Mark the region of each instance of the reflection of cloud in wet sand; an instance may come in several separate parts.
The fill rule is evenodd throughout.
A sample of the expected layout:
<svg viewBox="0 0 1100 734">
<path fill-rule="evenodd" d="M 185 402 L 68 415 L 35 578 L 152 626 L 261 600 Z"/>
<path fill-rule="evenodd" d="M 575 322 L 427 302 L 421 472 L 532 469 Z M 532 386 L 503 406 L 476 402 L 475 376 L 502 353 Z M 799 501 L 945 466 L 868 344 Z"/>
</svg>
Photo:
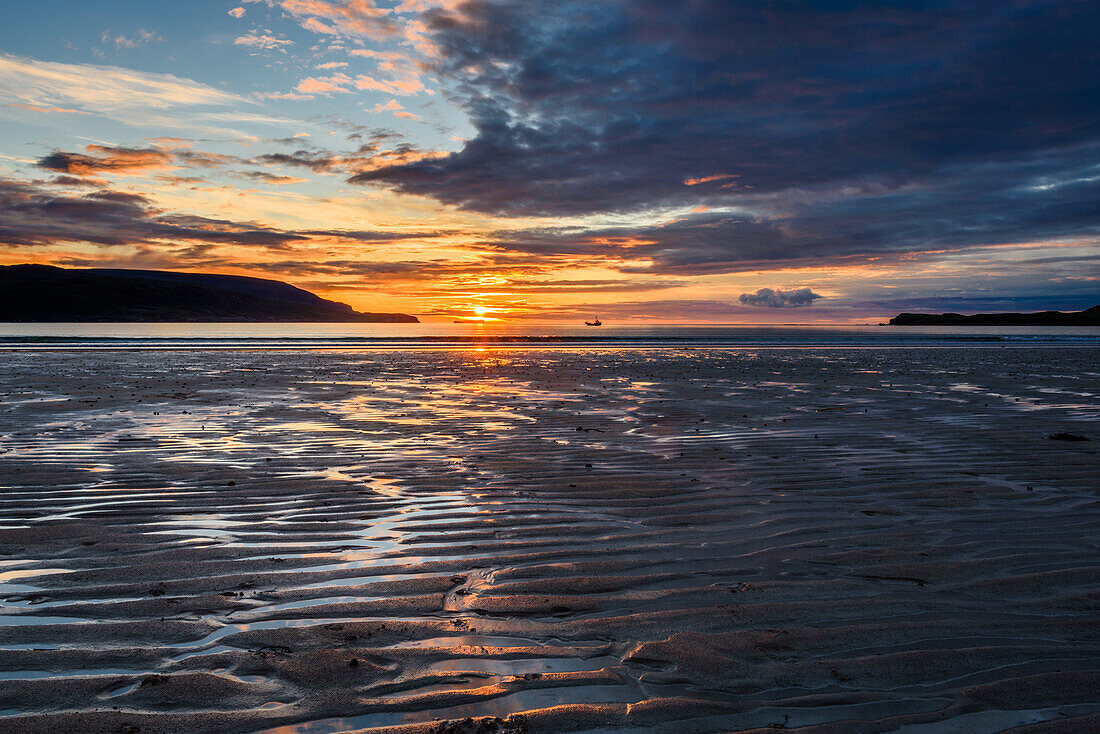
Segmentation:
<svg viewBox="0 0 1100 734">
<path fill-rule="evenodd" d="M 321 732 L 405 725 L 431 732 L 432 719 L 527 713 L 529 732 L 624 727 L 703 731 L 828 724 L 891 730 L 905 724 L 988 730 L 1097 714 L 1097 650 L 1087 591 L 1094 585 L 1095 449 L 1044 439 L 1056 430 L 1085 434 L 1096 413 L 1095 349 L 1068 349 L 1054 356 L 1043 349 L 579 350 L 158 353 L 10 353 L 1 380 L 9 411 L 0 415 L 0 476 L 7 489 L 0 510 L 0 680 L 1 731 L 142 730 Z"/>
</svg>

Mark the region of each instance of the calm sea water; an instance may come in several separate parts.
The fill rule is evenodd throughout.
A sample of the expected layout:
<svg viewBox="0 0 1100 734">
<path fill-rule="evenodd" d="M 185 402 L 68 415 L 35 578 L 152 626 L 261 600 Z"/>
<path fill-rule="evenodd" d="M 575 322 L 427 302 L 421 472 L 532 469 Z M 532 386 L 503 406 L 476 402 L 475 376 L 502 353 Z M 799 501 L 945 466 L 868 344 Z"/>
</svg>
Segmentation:
<svg viewBox="0 0 1100 734">
<path fill-rule="evenodd" d="M 874 346 L 1019 345 L 1100 346 L 1100 327 L 921 327 L 792 325 L 788 326 L 640 325 L 589 327 L 566 324 L 477 324 L 209 323 L 118 323 L 48 324 L 0 323 L 0 349 L 196 349 L 241 348 L 286 349 L 440 347 L 476 344 L 515 344 L 619 346 L 743 346 L 760 347 L 805 346 L 870 347 Z"/>
</svg>

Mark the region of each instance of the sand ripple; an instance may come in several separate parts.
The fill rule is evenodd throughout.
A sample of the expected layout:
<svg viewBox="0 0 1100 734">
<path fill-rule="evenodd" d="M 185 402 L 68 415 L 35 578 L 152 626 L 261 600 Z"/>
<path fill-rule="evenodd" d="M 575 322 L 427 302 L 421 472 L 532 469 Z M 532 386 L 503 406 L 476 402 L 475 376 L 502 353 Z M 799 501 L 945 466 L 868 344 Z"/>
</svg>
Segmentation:
<svg viewBox="0 0 1100 734">
<path fill-rule="evenodd" d="M 7 353 L 0 356 L 0 732 L 406 732 L 725 731 L 1071 732 L 1100 729 L 1100 509 L 1099 350 L 975 349 L 516 349 L 423 351 Z M 1049 440 L 1058 431 L 1088 436 L 1084 443 Z"/>
</svg>

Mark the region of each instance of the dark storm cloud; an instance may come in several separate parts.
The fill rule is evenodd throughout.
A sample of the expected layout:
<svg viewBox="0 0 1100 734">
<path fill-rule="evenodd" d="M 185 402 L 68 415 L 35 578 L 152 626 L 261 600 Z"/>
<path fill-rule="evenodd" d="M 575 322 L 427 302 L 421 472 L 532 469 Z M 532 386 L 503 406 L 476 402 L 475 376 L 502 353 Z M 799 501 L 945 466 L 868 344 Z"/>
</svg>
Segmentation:
<svg viewBox="0 0 1100 734">
<path fill-rule="evenodd" d="M 0 244 L 12 246 L 38 246 L 81 242 L 107 246 L 128 245 L 147 245 L 153 243 L 180 243 L 240 245 L 272 249 L 282 249 L 317 241 L 331 241 L 374 243 L 405 239 L 411 235 L 365 231 L 317 230 L 292 231 L 266 227 L 255 223 L 209 218 L 187 214 L 166 213 L 156 210 L 146 197 L 105 189 L 101 189 L 82 195 L 63 194 L 30 183 L 0 179 Z M 431 233 L 419 233 L 411 236 L 430 237 Z"/>
<path fill-rule="evenodd" d="M 814 301 L 823 297 L 813 292 L 810 288 L 803 287 L 789 290 L 765 288 L 758 289 L 755 293 L 742 293 L 737 300 L 742 304 L 749 306 L 775 308 L 802 307 L 812 305 Z"/>
<path fill-rule="evenodd" d="M 1096 138 L 1100 108 L 1100 5 L 1077 1 L 832 3 L 695 0 L 686 4 L 651 0 L 583 2 L 476 2 L 463 6 L 464 16 L 436 14 L 432 26 L 445 55 L 444 71 L 454 82 L 479 133 L 460 151 L 443 159 L 412 163 L 359 174 L 357 182 L 379 181 L 465 207 L 491 212 L 567 214 L 641 206 L 722 191 L 730 178 L 686 186 L 684 181 L 726 174 L 737 175 L 736 189 L 773 190 L 859 178 L 906 179 L 954 162 L 1001 159 Z"/>
<path fill-rule="evenodd" d="M 708 238 L 698 227 L 665 229 L 661 238 L 693 238 L 698 250 L 651 248 L 668 266 L 704 271 L 730 263 L 969 245 L 1001 237 L 1016 241 L 1094 231 L 1096 206 L 1081 195 L 1100 165 L 1100 3 L 1065 0 L 1015 0 L 1011 2 L 788 2 L 631 0 L 498 2 L 474 0 L 453 13 L 437 12 L 429 24 L 442 52 L 441 69 L 477 131 L 458 153 L 381 167 L 352 176 L 352 182 L 380 184 L 468 209 L 506 215 L 575 215 L 696 205 L 744 207 L 746 215 L 717 226 Z M 1039 176 L 1070 183 L 1051 189 L 1022 190 Z"/>
<path fill-rule="evenodd" d="M 942 169 L 937 182 L 902 186 L 866 184 L 743 195 L 737 202 L 747 213 L 718 210 L 696 213 L 659 225 L 589 229 L 561 228 L 499 233 L 485 245 L 508 252 L 539 256 L 560 253 L 609 259 L 621 270 L 691 275 L 761 268 L 839 264 L 925 252 L 1019 242 L 1038 242 L 1069 238 L 1100 239 L 1100 166 L 1092 162 L 1100 157 L 1096 147 L 1090 146 L 1030 157 L 1022 161 L 962 164 Z"/>
</svg>

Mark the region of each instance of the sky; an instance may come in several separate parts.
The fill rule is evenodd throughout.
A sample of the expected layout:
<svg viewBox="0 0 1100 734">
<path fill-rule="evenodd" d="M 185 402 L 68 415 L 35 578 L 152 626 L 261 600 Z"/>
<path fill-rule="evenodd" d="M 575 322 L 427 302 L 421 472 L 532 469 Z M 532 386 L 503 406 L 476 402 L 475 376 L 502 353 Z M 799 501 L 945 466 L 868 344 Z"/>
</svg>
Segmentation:
<svg viewBox="0 0 1100 734">
<path fill-rule="evenodd" d="M 186 2 L 43 0 L 20 3 L 0 29 L 0 262 L 218 272 L 280 279 L 363 310 L 414 313 L 427 322 L 460 319 L 704 323 L 872 323 L 903 311 L 1080 310 L 1100 302 L 1100 4 L 1089 0 L 920 1 L 916 2 L 682 0 L 262 0 Z"/>
</svg>

